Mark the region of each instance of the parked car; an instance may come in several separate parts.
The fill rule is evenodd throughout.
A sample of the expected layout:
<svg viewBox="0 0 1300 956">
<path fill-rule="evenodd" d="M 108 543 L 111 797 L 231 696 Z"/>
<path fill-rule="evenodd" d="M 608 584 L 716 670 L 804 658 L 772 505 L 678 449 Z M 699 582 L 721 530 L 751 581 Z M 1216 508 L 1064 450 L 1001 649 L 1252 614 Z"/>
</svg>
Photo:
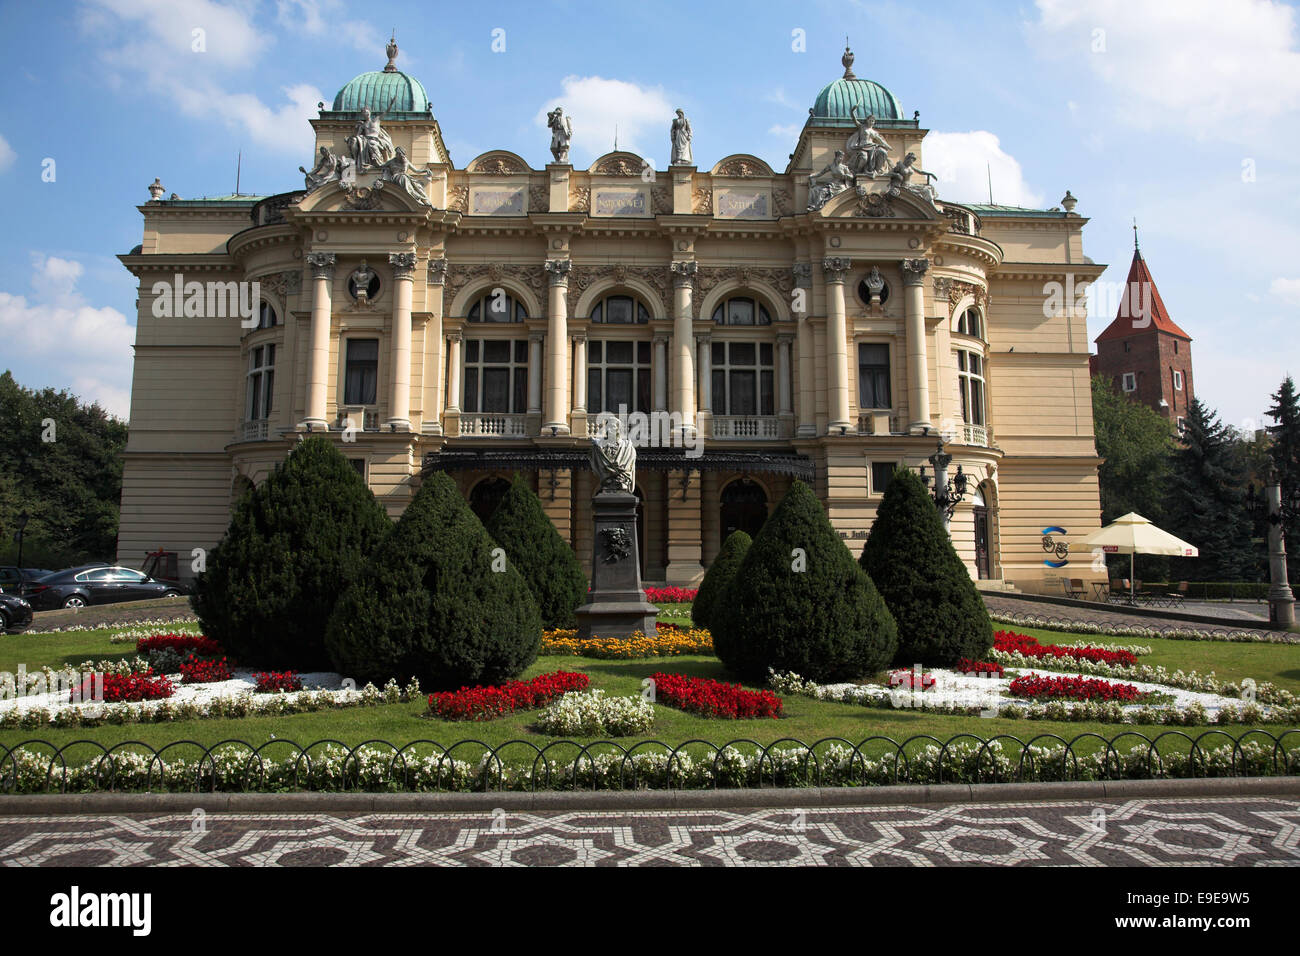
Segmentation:
<svg viewBox="0 0 1300 956">
<path fill-rule="evenodd" d="M 134 569 L 99 564 L 81 566 L 49 574 L 30 584 L 26 596 L 35 610 L 79 607 L 163 597 L 178 597 L 186 593 L 185 585 L 174 582 L 160 581 Z"/>
<path fill-rule="evenodd" d="M 48 569 L 22 568 L 11 566 L 0 566 L 0 591 L 13 595 L 23 596 L 28 586 L 37 579 L 51 573 Z"/>
<path fill-rule="evenodd" d="M 16 594 L 6 593 L 0 593 L 0 633 L 6 633 L 12 631 L 21 631 L 30 625 L 33 619 L 33 610 L 29 602 Z"/>
</svg>

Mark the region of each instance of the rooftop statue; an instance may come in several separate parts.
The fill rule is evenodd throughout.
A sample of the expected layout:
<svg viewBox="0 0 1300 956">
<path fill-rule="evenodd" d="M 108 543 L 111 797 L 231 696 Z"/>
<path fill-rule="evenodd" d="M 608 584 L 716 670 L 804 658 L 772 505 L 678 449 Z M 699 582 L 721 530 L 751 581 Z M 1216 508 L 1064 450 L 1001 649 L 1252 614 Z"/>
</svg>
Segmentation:
<svg viewBox="0 0 1300 956">
<path fill-rule="evenodd" d="M 672 157 L 669 165 L 693 165 L 693 159 L 691 143 L 692 137 L 692 131 L 691 126 L 682 109 L 676 109 L 676 117 L 671 124 Z"/>
<path fill-rule="evenodd" d="M 821 208 L 832 198 L 846 190 L 855 180 L 854 174 L 844 162 L 844 152 L 836 149 L 833 160 L 820 172 L 809 177 L 809 196 L 808 211 L 813 211 Z"/>
<path fill-rule="evenodd" d="M 395 156 L 383 165 L 380 174 L 380 181 L 394 183 L 422 203 L 431 204 L 424 188 L 417 179 L 432 179 L 432 174 L 429 170 L 417 171 L 412 169 L 404 149 L 400 146 L 395 148 Z"/>
<path fill-rule="evenodd" d="M 394 156 L 394 148 L 390 136 L 382 127 L 380 121 L 383 113 L 372 114 L 369 107 L 364 107 L 355 127 L 355 135 L 348 137 L 346 142 L 357 171 L 362 172 L 369 168 L 380 168 Z M 396 93 L 390 100 L 386 111 L 391 109 L 397 98 Z"/>
<path fill-rule="evenodd" d="M 857 103 L 850 107 L 850 114 L 858 127 L 856 133 L 850 137 L 846 145 L 851 157 L 849 164 L 855 173 L 874 176 L 886 170 L 888 163 L 889 144 L 875 128 L 875 116 L 869 113 L 865 119 L 859 119 L 857 113 Z"/>
<path fill-rule="evenodd" d="M 904 188 L 932 203 L 937 199 L 937 191 L 929 182 L 938 178 L 936 175 L 923 170 L 915 165 L 915 153 L 908 152 L 904 159 L 895 164 L 890 173 L 891 184 L 889 194 L 897 196 Z M 910 179 L 913 174 L 917 174 L 927 177 L 924 184 L 910 184 Z"/>
<path fill-rule="evenodd" d="M 636 453 L 634 445 L 622 432 L 622 426 L 617 418 L 606 418 L 603 438 L 593 439 L 590 460 L 592 469 L 597 479 L 598 492 L 613 491 L 632 492 L 635 485 L 635 465 Z"/>
<path fill-rule="evenodd" d="M 309 171 L 300 166 L 299 170 L 305 175 L 305 187 L 309 192 L 315 190 L 328 183 L 341 181 L 346 178 L 346 172 L 353 166 L 353 161 L 349 158 L 330 153 L 327 148 L 322 146 L 319 151 L 320 155 L 315 167 Z"/>
<path fill-rule="evenodd" d="M 572 135 L 571 117 L 564 117 L 561 106 L 547 113 L 547 124 L 552 133 L 551 150 L 556 164 L 569 163 L 569 148 Z"/>
</svg>

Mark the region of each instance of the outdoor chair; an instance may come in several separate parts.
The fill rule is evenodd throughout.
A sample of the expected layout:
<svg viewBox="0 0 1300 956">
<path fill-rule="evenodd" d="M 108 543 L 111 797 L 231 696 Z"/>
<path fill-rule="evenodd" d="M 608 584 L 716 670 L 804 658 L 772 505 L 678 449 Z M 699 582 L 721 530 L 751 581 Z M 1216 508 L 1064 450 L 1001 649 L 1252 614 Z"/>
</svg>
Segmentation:
<svg viewBox="0 0 1300 956">
<path fill-rule="evenodd" d="M 1083 579 L 1074 579 L 1064 579 L 1063 582 L 1067 598 L 1074 599 L 1080 599 L 1087 593 Z"/>
<path fill-rule="evenodd" d="M 1175 590 L 1171 592 L 1167 592 L 1165 596 L 1166 600 L 1171 607 L 1182 607 L 1189 593 L 1190 587 L 1188 581 L 1180 581 Z"/>
</svg>

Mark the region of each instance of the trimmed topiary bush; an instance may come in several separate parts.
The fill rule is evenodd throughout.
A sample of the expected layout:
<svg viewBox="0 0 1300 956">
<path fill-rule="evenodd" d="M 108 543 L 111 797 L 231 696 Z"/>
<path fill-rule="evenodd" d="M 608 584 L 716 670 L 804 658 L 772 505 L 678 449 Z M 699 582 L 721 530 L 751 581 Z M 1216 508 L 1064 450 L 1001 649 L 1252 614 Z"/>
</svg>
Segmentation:
<svg viewBox="0 0 1300 956">
<path fill-rule="evenodd" d="M 325 670 L 330 665 L 323 638 L 337 595 L 360 575 L 365 559 L 393 525 L 359 475 L 328 438 L 313 435 L 300 443 L 263 483 L 240 498 L 225 536 L 207 556 L 206 569 L 197 578 L 193 603 L 204 633 L 215 639 L 242 665 L 266 669 Z"/>
<path fill-rule="evenodd" d="M 895 662 L 901 665 L 951 666 L 964 657 L 980 661 L 992 646 L 993 638 L 991 619 L 971 577 L 956 552 L 928 490 L 910 469 L 898 468 L 886 490 L 859 562 L 877 585 L 898 624 L 899 644 Z"/>
<path fill-rule="evenodd" d="M 884 667 L 893 659 L 897 642 L 896 625 L 881 596 L 832 527 L 810 487 L 796 480 L 749 548 L 724 595 L 716 602 L 712 628 L 715 652 L 732 673 L 752 682 L 766 681 L 769 669 L 792 671 L 817 682 L 862 678 Z"/>
<path fill-rule="evenodd" d="M 737 530 L 728 536 L 714 561 L 703 578 L 692 606 L 692 620 L 695 626 L 701 628 L 710 628 L 709 620 L 752 544 L 752 539 L 745 531 Z"/>
<path fill-rule="evenodd" d="M 509 562 L 492 554 L 498 548 L 446 473 L 437 473 L 426 479 L 390 535 L 379 545 L 358 580 L 340 596 L 326 635 L 326 644 L 335 669 L 359 682 L 418 677 L 422 685 L 436 691 L 474 684 L 496 684 L 514 677 L 535 660 L 540 647 L 542 626 L 537 606 L 522 575 Z"/>
<path fill-rule="evenodd" d="M 575 627 L 574 610 L 585 602 L 588 584 L 573 549 L 561 537 L 544 511 L 540 499 L 517 473 L 511 486 L 485 525 L 488 533 L 505 552 L 510 565 L 520 572 L 537 602 L 543 626 L 548 629 Z"/>
</svg>

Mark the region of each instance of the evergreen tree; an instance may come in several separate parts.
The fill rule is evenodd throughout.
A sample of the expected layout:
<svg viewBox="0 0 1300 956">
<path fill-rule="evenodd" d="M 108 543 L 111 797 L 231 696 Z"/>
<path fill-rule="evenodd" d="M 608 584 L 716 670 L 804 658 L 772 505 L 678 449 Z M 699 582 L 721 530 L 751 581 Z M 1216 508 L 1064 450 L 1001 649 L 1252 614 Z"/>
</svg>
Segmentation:
<svg viewBox="0 0 1300 956">
<path fill-rule="evenodd" d="M 899 641 L 895 662 L 901 665 L 952 666 L 961 658 L 982 659 L 992 645 L 992 621 L 971 577 L 954 548 L 930 494 L 916 474 L 900 466 L 887 487 L 859 562 L 876 584 L 898 625 Z"/>
<path fill-rule="evenodd" d="M 489 534 L 505 552 L 509 563 L 521 573 L 536 601 L 544 628 L 570 628 L 576 625 L 574 610 L 585 602 L 588 584 L 579 562 L 571 547 L 561 537 L 544 511 L 541 500 L 517 473 L 510 487 L 486 524 Z"/>
<path fill-rule="evenodd" d="M 537 658 L 541 639 L 541 618 L 525 579 L 510 561 L 500 562 L 493 554 L 497 546 L 446 473 L 438 472 L 427 478 L 393 530 L 375 551 L 359 579 L 339 599 L 325 639 L 335 670 L 361 681 L 381 682 L 415 676 L 429 689 L 451 689 L 470 684 L 493 684 L 515 677 Z"/>
<path fill-rule="evenodd" d="M 359 576 L 366 558 L 392 527 L 387 515 L 357 473 L 328 438 L 314 435 L 302 441 L 261 485 L 241 497 L 223 540 L 208 554 L 206 570 L 197 578 L 193 603 L 205 633 L 214 638 L 243 666 L 308 671 L 328 669 L 324 630 L 338 595 Z"/>
<path fill-rule="evenodd" d="M 1158 524 L 1161 520 L 1171 458 L 1175 442 L 1175 432 L 1169 421 L 1148 406 L 1130 400 L 1115 389 L 1111 381 L 1101 376 L 1093 376 L 1092 383 L 1095 440 L 1098 456 L 1104 459 L 1098 470 L 1102 523 L 1106 524 L 1129 512 L 1136 512 Z"/>
<path fill-rule="evenodd" d="M 692 607 L 692 621 L 696 627 L 709 629 L 712 616 L 720 608 L 725 614 L 729 605 L 720 602 L 752 543 L 751 537 L 744 531 L 738 530 L 731 533 L 724 542 L 720 551 L 702 580 Z"/>
<path fill-rule="evenodd" d="M 711 616 L 715 651 L 729 671 L 752 682 L 765 681 L 770 670 L 795 672 L 818 682 L 859 678 L 881 669 L 893 658 L 897 643 L 896 625 L 879 592 L 832 527 L 815 495 L 805 483 L 796 480 L 756 537 L 716 607 L 727 611 Z"/>
<path fill-rule="evenodd" d="M 1193 559 L 1179 559 L 1176 570 L 1189 580 L 1234 581 L 1250 579 L 1255 563 L 1251 541 L 1251 521 L 1246 509 L 1242 486 L 1241 461 L 1235 451 L 1233 431 L 1219 421 L 1216 414 L 1194 398 L 1188 410 L 1178 448 L 1173 457 L 1167 504 L 1167 530 L 1199 548 L 1200 557 Z"/>
<path fill-rule="evenodd" d="M 1293 502 L 1300 491 L 1300 398 L 1293 378 L 1287 374 L 1277 393 L 1271 396 L 1274 403 L 1266 413 L 1275 422 L 1268 430 L 1272 441 L 1270 451 L 1281 489 L 1283 503 Z M 1300 584 L 1300 515 L 1295 515 L 1285 527 L 1285 543 L 1294 556 L 1288 560 L 1288 574 L 1292 585 Z"/>
</svg>

